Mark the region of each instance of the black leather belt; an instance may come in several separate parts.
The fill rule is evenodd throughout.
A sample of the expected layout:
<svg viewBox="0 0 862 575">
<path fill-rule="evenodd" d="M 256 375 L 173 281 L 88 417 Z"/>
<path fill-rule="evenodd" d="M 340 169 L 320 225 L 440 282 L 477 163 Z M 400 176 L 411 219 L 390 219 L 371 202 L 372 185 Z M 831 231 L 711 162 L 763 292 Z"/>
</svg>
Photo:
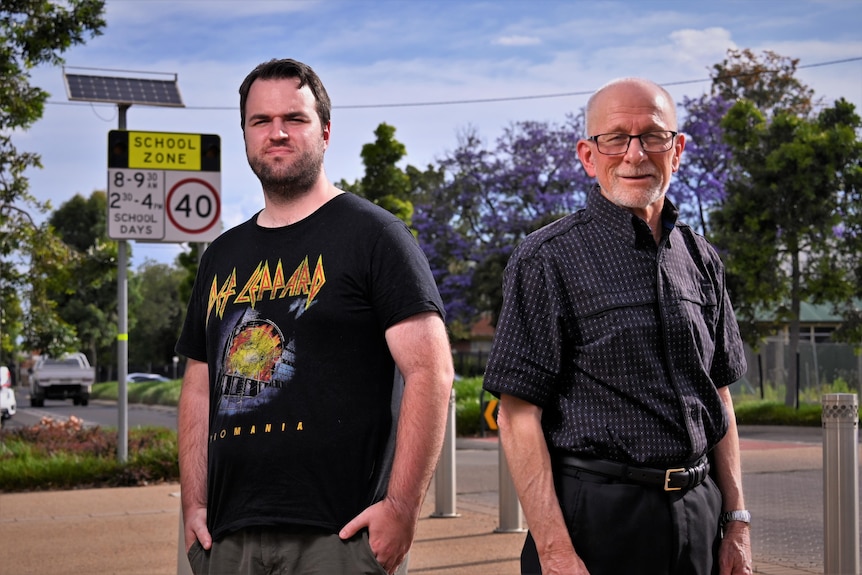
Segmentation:
<svg viewBox="0 0 862 575">
<path fill-rule="evenodd" d="M 565 466 L 633 483 L 660 487 L 667 491 L 676 491 L 695 487 L 704 481 L 709 472 L 709 464 L 705 457 L 692 467 L 661 469 L 633 466 L 608 460 L 598 459 L 587 459 L 569 455 L 560 454 L 555 457 L 556 461 Z"/>
</svg>

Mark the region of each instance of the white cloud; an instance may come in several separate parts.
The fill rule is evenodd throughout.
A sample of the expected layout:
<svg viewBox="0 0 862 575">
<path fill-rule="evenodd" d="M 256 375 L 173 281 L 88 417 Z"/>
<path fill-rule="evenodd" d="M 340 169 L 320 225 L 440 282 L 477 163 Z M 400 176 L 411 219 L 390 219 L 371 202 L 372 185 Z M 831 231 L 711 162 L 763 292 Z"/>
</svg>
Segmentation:
<svg viewBox="0 0 862 575">
<path fill-rule="evenodd" d="M 720 27 L 712 27 L 704 29 L 682 29 L 671 32 L 669 38 L 672 43 L 672 48 L 678 51 L 680 59 L 691 61 L 703 61 L 718 62 L 722 60 L 728 49 L 737 47 L 732 39 L 732 35 L 730 31 Z"/>
<path fill-rule="evenodd" d="M 535 37 L 519 35 L 514 35 L 512 36 L 506 36 L 500 37 L 494 40 L 493 44 L 497 45 L 514 47 L 523 46 L 541 45 L 541 40 Z"/>
</svg>

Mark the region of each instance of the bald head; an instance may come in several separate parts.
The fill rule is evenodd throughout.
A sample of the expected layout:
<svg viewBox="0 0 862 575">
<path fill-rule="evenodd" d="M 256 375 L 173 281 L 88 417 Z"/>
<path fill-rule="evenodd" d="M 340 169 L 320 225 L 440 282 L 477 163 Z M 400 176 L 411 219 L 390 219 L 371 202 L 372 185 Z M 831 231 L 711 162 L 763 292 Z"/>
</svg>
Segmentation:
<svg viewBox="0 0 862 575">
<path fill-rule="evenodd" d="M 578 156 L 588 175 L 597 179 L 602 194 L 613 203 L 627 209 L 650 225 L 656 237 L 661 235 L 661 222 L 660 215 L 672 174 L 678 170 L 681 155 L 685 146 L 685 136 L 678 133 L 675 105 L 667 91 L 652 81 L 638 78 L 626 78 L 611 82 L 598 90 L 589 100 L 586 111 L 587 137 L 578 141 Z M 609 146 L 601 152 L 601 145 Z M 601 141 L 594 138 L 603 135 Z"/>
<path fill-rule="evenodd" d="M 621 110 L 636 111 L 654 116 L 666 125 L 666 129 L 677 131 L 676 109 L 671 96 L 664 88 L 652 81 L 641 78 L 621 78 L 610 82 L 598 89 L 588 100 L 585 113 L 585 128 L 588 136 L 619 130 L 602 127 L 616 122 Z"/>
</svg>

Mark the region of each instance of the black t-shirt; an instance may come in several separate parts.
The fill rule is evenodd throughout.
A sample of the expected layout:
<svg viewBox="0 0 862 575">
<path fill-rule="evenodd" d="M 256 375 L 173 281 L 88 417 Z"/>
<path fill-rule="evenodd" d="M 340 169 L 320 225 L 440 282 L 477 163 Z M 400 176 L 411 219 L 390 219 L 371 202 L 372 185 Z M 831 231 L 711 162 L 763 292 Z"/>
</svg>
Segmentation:
<svg viewBox="0 0 862 575">
<path fill-rule="evenodd" d="M 210 394 L 208 469 L 208 524 L 214 538 L 246 526 L 296 524 L 316 526 L 334 532 L 385 494 L 402 383 L 383 336 L 387 328 L 419 312 L 444 310 L 426 259 L 408 228 L 390 213 L 347 192 L 336 197 L 307 218 L 283 228 L 261 228 L 255 217 L 217 238 L 203 255 L 177 353 L 209 364 Z"/>
</svg>

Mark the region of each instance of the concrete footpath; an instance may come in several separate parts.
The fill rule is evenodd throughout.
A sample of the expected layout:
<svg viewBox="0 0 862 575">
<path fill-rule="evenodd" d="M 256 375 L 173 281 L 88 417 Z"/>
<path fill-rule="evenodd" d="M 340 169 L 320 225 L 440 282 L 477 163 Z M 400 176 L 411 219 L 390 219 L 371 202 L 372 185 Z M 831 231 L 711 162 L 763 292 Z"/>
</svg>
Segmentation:
<svg viewBox="0 0 862 575">
<path fill-rule="evenodd" d="M 91 575 L 173 575 L 177 574 L 179 509 L 179 484 L 163 484 L 143 487 L 0 494 L 0 575 L 86 574 Z M 747 502 L 754 518 L 752 534 L 756 572 L 769 575 L 796 575 L 823 573 L 823 513 L 821 429 L 745 427 L 741 428 L 743 468 Z M 483 575 L 517 575 L 523 533 L 499 533 L 497 446 L 496 438 L 460 439 L 456 443 L 457 517 L 435 518 L 435 486 L 433 482 L 424 506 L 410 560 L 410 574 Z"/>
</svg>

